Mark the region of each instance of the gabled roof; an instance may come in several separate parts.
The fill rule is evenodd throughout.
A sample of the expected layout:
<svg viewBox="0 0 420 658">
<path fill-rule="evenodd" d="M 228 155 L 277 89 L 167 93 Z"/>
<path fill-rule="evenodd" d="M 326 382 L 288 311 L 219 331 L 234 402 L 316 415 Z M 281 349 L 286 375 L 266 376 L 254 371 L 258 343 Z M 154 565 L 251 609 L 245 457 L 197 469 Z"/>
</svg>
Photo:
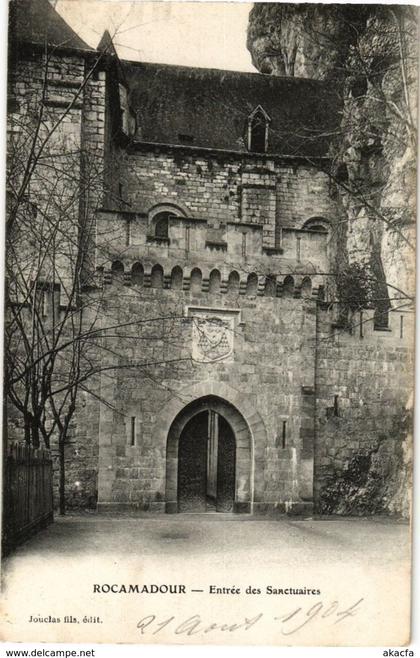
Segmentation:
<svg viewBox="0 0 420 658">
<path fill-rule="evenodd" d="M 106 29 L 103 34 L 99 43 L 97 47 L 97 50 L 102 53 L 106 53 L 113 56 L 118 60 L 118 56 L 111 36 L 108 30 Z"/>
<path fill-rule="evenodd" d="M 271 122 L 271 118 L 269 115 L 261 105 L 257 105 L 259 106 L 255 107 L 248 117 L 248 120 L 252 120 L 256 115 L 262 115 L 267 122 Z"/>
<path fill-rule="evenodd" d="M 254 109 L 261 105 L 271 118 L 268 139 L 268 153 L 292 156 L 326 156 L 331 134 L 338 127 L 340 100 L 333 85 L 320 81 L 300 78 L 278 77 L 256 73 L 249 73 L 168 65 L 122 61 L 130 92 L 130 107 L 136 112 L 140 139 L 145 142 L 195 146 L 243 152 L 247 151 L 246 144 L 246 133 L 248 118 Z"/>
<path fill-rule="evenodd" d="M 88 51 L 94 50 L 78 36 L 53 7 L 48 0 L 11 0 L 9 4 L 10 18 L 10 28 L 18 42 L 44 45 L 46 43 L 52 46 Z"/>
<path fill-rule="evenodd" d="M 116 71 L 116 80 L 117 80 L 127 86 L 127 80 L 126 82 L 125 72 L 123 68 L 117 52 L 114 45 L 113 40 L 108 30 L 105 30 L 99 43 L 96 50 L 107 58 L 109 64 L 114 67 L 114 71 Z"/>
</svg>

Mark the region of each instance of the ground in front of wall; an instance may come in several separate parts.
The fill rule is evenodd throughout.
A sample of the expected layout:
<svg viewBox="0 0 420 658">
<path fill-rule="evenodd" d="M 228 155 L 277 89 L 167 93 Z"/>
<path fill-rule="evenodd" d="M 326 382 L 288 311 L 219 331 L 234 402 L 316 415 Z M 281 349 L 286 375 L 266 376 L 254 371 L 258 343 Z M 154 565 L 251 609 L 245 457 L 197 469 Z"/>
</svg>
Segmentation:
<svg viewBox="0 0 420 658">
<path fill-rule="evenodd" d="M 340 644 L 344 645 L 397 644 L 407 638 L 410 596 L 410 528 L 406 523 L 384 518 L 300 519 L 285 517 L 274 519 L 241 515 L 208 513 L 146 516 L 72 515 L 57 518 L 54 524 L 30 539 L 5 560 L 3 566 L 3 598 L 7 614 L 6 637 L 11 640 L 133 642 L 195 642 L 285 644 Z M 262 614 L 251 628 L 240 627 L 228 634 L 220 629 L 221 623 L 241 623 Z M 293 630 L 290 622 L 278 621 L 298 608 L 305 625 Z M 148 615 L 154 615 L 154 624 L 172 620 L 159 630 L 151 625 L 139 633 L 138 622 Z M 201 622 L 190 636 L 180 624 L 197 614 Z M 57 622 L 29 621 L 35 619 L 61 619 Z"/>
</svg>

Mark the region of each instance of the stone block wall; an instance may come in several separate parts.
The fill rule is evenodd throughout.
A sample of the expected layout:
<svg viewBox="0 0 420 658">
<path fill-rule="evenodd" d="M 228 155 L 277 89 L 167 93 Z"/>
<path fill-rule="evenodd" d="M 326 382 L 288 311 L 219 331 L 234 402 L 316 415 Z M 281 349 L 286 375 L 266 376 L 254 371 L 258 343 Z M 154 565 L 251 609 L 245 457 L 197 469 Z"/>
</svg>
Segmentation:
<svg viewBox="0 0 420 658">
<path fill-rule="evenodd" d="M 293 167 L 275 159 L 209 152 L 202 153 L 187 149 L 137 144 L 116 156 L 115 171 L 122 181 L 124 209 L 110 206 L 98 215 L 97 266 L 107 268 L 107 262 L 115 257 L 132 262 L 147 247 L 148 257 L 165 258 L 177 251 L 177 258 L 195 260 L 194 265 L 202 269 L 200 261 L 224 260 L 228 267 L 249 273 L 252 261 L 261 260 L 257 268 L 258 272 L 281 274 L 313 274 L 328 271 L 328 238 L 326 234 L 301 230 L 306 220 L 321 215 L 327 220 L 334 220 L 334 204 L 328 196 L 328 178 L 316 169 L 297 164 Z M 153 217 L 160 207 L 177 215 L 170 221 L 168 242 L 154 243 L 153 238 Z"/>
<path fill-rule="evenodd" d="M 65 54 L 59 51 L 47 55 L 29 47 L 22 47 L 11 81 L 12 97 L 12 109 L 8 118 L 8 143 L 9 166 L 16 175 L 12 179 L 16 189 L 33 145 L 33 154 L 42 154 L 30 177 L 27 193 L 33 206 L 38 209 L 38 224 L 42 228 L 43 220 L 50 213 L 53 221 L 60 220 L 60 247 L 54 250 L 55 263 L 46 257 L 43 275 L 44 279 L 52 278 L 52 270 L 55 266 L 65 280 L 71 277 L 77 257 L 76 246 L 81 238 L 80 227 L 84 221 L 87 226 L 86 238 L 90 244 L 91 260 L 94 252 L 93 239 L 95 232 L 95 214 L 103 202 L 105 147 L 105 72 L 99 69 L 97 56 L 86 57 L 77 52 Z M 34 260 L 38 255 L 38 245 L 34 245 Z M 44 241 L 40 228 L 40 244 Z"/>
<path fill-rule="evenodd" d="M 176 264 L 186 268 L 199 267 L 202 271 L 217 268 L 228 273 L 235 268 L 246 281 L 248 273 L 255 272 L 260 275 L 272 273 L 281 281 L 288 275 L 292 275 L 298 286 L 306 274 L 311 277 L 313 286 L 320 286 L 324 279 L 316 273 L 328 271 L 328 235 L 319 232 L 289 229 L 283 230 L 281 250 L 269 257 L 263 247 L 263 234 L 261 226 L 237 222 L 221 226 L 216 232 L 207 222 L 181 216 L 172 218 L 169 225 L 169 242 L 160 243 L 152 238 L 148 217 L 142 214 L 134 213 L 102 212 L 97 215 L 97 231 L 102 240 L 97 250 L 97 266 L 109 270 L 112 261 L 118 259 L 125 263 L 128 269 L 138 258 L 146 256 L 152 265 L 167 260 L 176 260 Z"/>
<path fill-rule="evenodd" d="M 95 510 L 97 505 L 98 478 L 99 428 L 99 409 L 97 397 L 82 390 L 79 395 L 78 408 L 70 427 L 65 448 L 65 489 L 66 507 L 70 509 L 88 509 Z M 51 451 L 53 456 L 54 494 L 54 504 L 58 506 L 59 477 L 58 448 L 57 444 L 53 441 Z M 99 390 L 99 378 L 93 378 L 89 380 L 88 390 L 92 391 Z"/>
<path fill-rule="evenodd" d="M 88 57 L 76 52 L 50 52 L 46 54 L 28 46 L 22 46 L 14 69 L 11 73 L 10 94 L 11 111 L 8 116 L 8 165 L 14 190 L 19 189 L 28 159 L 39 152 L 42 157 L 34 160 L 35 166 L 21 198 L 29 198 L 34 218 L 33 236 L 23 235 L 22 248 L 27 252 L 25 265 L 29 279 L 37 276 L 45 281 L 62 280 L 60 304 L 67 303 L 65 289 L 69 291 L 77 257 L 77 246 L 85 240 L 87 269 L 94 270 L 95 217 L 98 209 L 103 203 L 105 155 L 105 72 L 99 69 L 97 55 Z M 60 223 L 58 244 L 51 244 L 50 251 L 43 260 L 43 271 L 29 273 L 28 261 L 32 259 L 35 268 L 39 254 L 51 240 L 50 221 Z"/>
<path fill-rule="evenodd" d="M 99 283 L 92 306 L 95 322 L 107 335 L 97 347 L 98 376 L 88 381 L 90 392 L 82 392 L 66 448 L 66 496 L 69 507 L 125 507 L 164 512 L 167 480 L 167 439 L 171 424 L 180 408 L 203 396 L 218 396 L 237 409 L 252 435 L 252 508 L 254 512 L 311 511 L 314 491 L 317 512 L 349 514 L 408 513 L 410 402 L 413 350 L 411 316 L 391 311 L 390 332 L 374 332 L 372 319 L 367 314 L 356 320 L 353 335 L 332 328 L 333 318 L 319 307 L 315 292 L 324 281 L 320 273 L 328 270 L 328 244 L 324 234 L 301 230 L 307 218 L 335 219 L 336 207 L 329 195 L 328 178 L 315 168 L 273 159 L 136 144 L 123 153 L 115 149 L 115 170 L 110 161 L 105 109 L 106 95 L 105 72 L 96 71 L 65 115 L 52 143 L 57 163 L 71 178 L 89 180 L 89 193 L 80 206 L 78 184 L 67 187 L 61 179 L 60 203 L 68 192 L 73 205 L 70 221 L 76 236 L 80 211 L 93 222 L 86 242 L 92 255 L 94 236 L 98 248 L 88 265 L 99 268 Z M 193 309 L 234 314 L 234 357 L 205 364 L 192 359 Z M 51 60 L 44 103 L 46 126 L 52 126 L 86 78 L 88 64 L 80 56 L 61 56 Z M 9 132 L 10 139 L 20 139 L 19 123 L 30 120 L 30 109 L 38 108 L 42 96 L 44 63 L 42 55 L 33 53 L 19 66 L 15 82 L 16 96 Z M 180 211 L 170 224 L 168 241 L 160 243 L 151 236 L 151 209 L 170 203 Z M 119 208 L 102 208 L 105 173 L 108 164 L 121 198 Z M 31 191 L 31 202 L 39 204 L 48 192 L 35 178 Z M 211 272 L 218 269 L 221 284 L 212 288 Z M 68 151 L 79 155 L 71 167 L 64 160 Z M 12 429 L 17 438 L 22 428 L 17 418 Z M 304 285 L 308 272 L 312 279 L 312 293 Z M 257 274 L 256 286 L 249 286 L 249 273 Z M 276 280 L 271 288 L 266 286 L 269 275 Z M 174 277 L 174 268 L 181 268 L 181 279 Z M 287 274 L 294 274 L 291 286 L 285 281 Z M 132 269 L 141 262 L 142 271 Z"/>
<path fill-rule="evenodd" d="M 85 246 L 85 274 L 93 273 L 97 264 L 95 256 L 96 252 L 95 248 L 98 237 L 96 221 L 96 213 L 103 205 L 105 193 L 106 147 L 105 107 L 106 103 L 106 72 L 99 69 L 98 61 L 93 59 L 86 62 L 84 71 L 85 79 L 83 94 L 83 115 L 81 129 L 82 160 L 81 165 L 81 184 L 86 192 L 81 195 L 81 225 L 84 227 L 81 232 Z"/>
<path fill-rule="evenodd" d="M 154 283 L 151 275 L 144 277 L 142 286 L 129 275 L 113 274 L 102 297 L 102 326 L 122 326 L 117 335 L 110 331 L 101 353 L 103 371 L 92 387 L 96 397 L 83 396 L 68 449 L 67 494 L 70 506 L 82 507 L 99 505 L 99 509 L 135 509 L 165 512 L 167 491 L 167 442 L 169 430 L 179 411 L 195 400 L 208 395 L 220 397 L 240 411 L 253 436 L 253 513 L 311 512 L 313 497 L 316 513 L 364 515 L 378 513 L 408 516 L 411 463 L 413 316 L 405 312 L 391 312 L 389 331 L 374 331 L 371 310 L 355 317 L 353 333 L 334 328 L 332 313 L 321 309 L 317 300 L 282 296 L 276 298 L 264 297 L 264 287 L 249 295 L 244 285 L 234 290 L 222 285 L 218 292 L 210 292 L 204 278 L 197 288 L 186 275 L 182 285 L 173 283 L 166 265 L 160 282 Z M 215 363 L 192 361 L 192 316 L 195 308 L 235 314 L 234 358 Z M 131 420 L 136 418 L 134 446 Z"/>
<path fill-rule="evenodd" d="M 22 172 L 30 156 L 30 150 L 41 155 L 30 178 L 19 205 L 15 227 L 16 239 L 15 250 L 19 255 L 22 279 L 21 288 L 37 279 L 42 283 L 44 300 L 41 306 L 33 293 L 38 312 L 43 315 L 38 324 L 45 332 L 50 332 L 53 306 L 56 325 L 62 332 L 63 342 L 71 336 L 71 327 L 74 317 L 70 317 L 66 326 L 61 326 L 63 309 L 69 305 L 81 236 L 79 231 L 81 218 L 92 220 L 101 201 L 103 182 L 104 132 L 103 128 L 105 104 L 104 87 L 105 72 L 92 72 L 96 61 L 94 56 L 88 59 L 80 52 L 62 51 L 57 48 L 47 54 L 34 46 L 21 46 L 15 68 L 11 73 L 10 94 L 11 111 L 8 116 L 8 165 L 15 192 L 22 183 Z M 66 450 L 66 497 L 70 506 L 96 507 L 98 432 L 94 419 L 98 409 L 95 399 L 81 392 L 78 406 L 86 407 L 88 422 L 78 425 L 75 418 L 69 430 Z M 25 431 L 22 415 L 9 403 L 9 441 L 24 441 Z M 57 436 L 51 436 L 56 501 L 57 505 L 59 477 Z M 60 351 L 58 361 L 67 362 Z M 59 380 L 58 365 L 53 375 Z M 27 199 L 30 212 L 24 207 Z"/>
<path fill-rule="evenodd" d="M 205 219 L 214 224 L 239 221 L 264 225 L 264 244 L 268 247 L 275 247 L 275 228 L 283 226 L 301 228 L 305 221 L 315 216 L 321 216 L 331 220 L 336 216 L 336 207 L 328 193 L 328 177 L 320 171 L 297 161 L 292 165 L 278 159 L 213 152 L 202 153 L 186 149 L 157 146 L 152 150 L 150 146 L 139 143 L 127 152 L 120 152 L 118 159 L 118 170 L 123 188 L 126 210 L 146 213 L 158 203 L 177 203 L 188 216 Z"/>
<path fill-rule="evenodd" d="M 169 153 L 157 147 L 154 151 L 146 151 L 125 156 L 121 168 L 121 174 L 124 178 L 125 199 L 132 210 L 146 212 L 158 203 L 174 203 L 186 208 L 189 216 L 196 217 L 205 217 L 214 221 L 236 221 L 239 217 L 240 198 L 238 188 L 241 182 L 239 158 L 230 158 L 223 154 L 219 157 L 195 156 L 185 153 L 180 149 Z"/>
<path fill-rule="evenodd" d="M 311 487 L 307 480 L 307 460 L 313 460 L 313 417 L 308 411 L 308 394 L 313 396 L 315 305 L 312 299 L 269 298 L 232 291 L 212 293 L 195 288 L 184 282 L 184 290 L 172 289 L 165 270 L 162 287 L 127 285 L 127 279 L 115 277 L 103 299 L 103 323 L 124 325 L 117 338 L 110 335 L 106 342 L 106 356 L 103 363 L 112 370 L 101 373 L 100 397 L 111 404 L 99 404 L 99 450 L 98 501 L 101 508 L 130 507 L 146 510 L 165 511 L 166 445 L 171 422 L 176 418 L 166 412 L 175 400 L 185 405 L 205 395 L 216 395 L 237 408 L 251 429 L 259 426 L 260 430 L 254 432 L 253 510 L 261 513 L 311 507 Z M 233 313 L 237 319 L 234 337 L 234 358 L 216 363 L 203 363 L 192 360 L 192 321 L 187 307 L 195 309 L 212 308 L 221 313 Z M 78 427 L 91 427 L 98 414 L 87 407 L 78 411 Z M 132 446 L 132 418 L 136 419 L 136 444 Z"/>
<path fill-rule="evenodd" d="M 292 227 L 301 228 L 308 219 L 315 217 L 322 217 L 332 221 L 336 220 L 338 215 L 337 205 L 331 197 L 329 193 L 330 182 L 328 176 L 321 171 L 322 163 L 315 167 L 303 166 L 284 166 L 279 172 L 277 183 L 277 222 L 283 227 Z"/>
<path fill-rule="evenodd" d="M 373 327 L 373 311 L 365 311 L 354 316 L 354 327 L 352 336 L 344 330 L 331 328 L 331 316 L 321 311 L 319 323 L 316 376 L 315 504 L 317 512 L 326 513 L 365 515 L 377 513 L 409 516 L 411 466 L 414 371 L 414 313 L 394 311 L 390 313 L 390 330 L 375 331 Z"/>
<path fill-rule="evenodd" d="M 263 225 L 262 238 L 263 247 L 272 249 L 280 246 L 278 238 L 279 233 L 276 229 L 276 173 L 273 162 L 268 162 L 265 167 L 260 166 L 256 166 L 252 163 L 243 167 L 241 189 L 241 202 L 240 215 L 242 221 L 252 223 Z"/>
<path fill-rule="evenodd" d="M 18 213 L 20 219 L 16 223 L 16 240 L 21 242 L 19 247 L 28 278 L 37 278 L 52 282 L 54 268 L 58 269 L 63 280 L 67 281 L 76 258 L 75 250 L 79 212 L 79 188 L 83 86 L 85 67 L 84 59 L 79 55 L 64 55 L 49 53 L 48 59 L 44 54 L 26 47 L 21 49 L 16 67 L 11 73 L 11 98 L 12 110 L 8 116 L 8 165 L 12 187 L 17 191 L 22 184 Z M 50 251 L 43 260 L 42 270 L 37 271 L 39 255 L 51 241 L 49 221 L 60 222 L 60 248 L 51 243 Z M 26 228 L 19 235 L 19 229 L 24 225 L 24 199 L 29 199 L 33 220 L 30 230 Z M 35 166 L 25 185 L 23 175 L 30 157 Z"/>
</svg>

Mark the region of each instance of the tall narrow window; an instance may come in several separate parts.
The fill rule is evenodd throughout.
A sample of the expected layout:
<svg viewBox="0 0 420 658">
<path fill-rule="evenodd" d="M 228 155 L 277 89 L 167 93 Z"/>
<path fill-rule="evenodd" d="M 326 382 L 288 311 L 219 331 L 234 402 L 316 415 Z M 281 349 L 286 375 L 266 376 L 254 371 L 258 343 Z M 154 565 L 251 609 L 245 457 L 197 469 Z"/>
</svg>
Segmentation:
<svg viewBox="0 0 420 658">
<path fill-rule="evenodd" d="M 244 232 L 242 234 L 242 257 L 245 258 L 246 258 L 247 250 L 247 234 L 248 233 Z"/>
<path fill-rule="evenodd" d="M 136 417 L 131 417 L 131 425 L 130 442 L 131 446 L 135 446 L 136 444 Z"/>
<path fill-rule="evenodd" d="M 256 152 L 265 153 L 268 148 L 268 132 L 269 124 L 271 120 L 269 116 L 261 106 L 258 106 L 251 114 L 248 119 L 248 150 Z"/>
<path fill-rule="evenodd" d="M 127 90 L 123 85 L 119 84 L 120 106 L 121 128 L 123 132 L 127 135 L 129 134 L 129 115 L 128 94 Z"/>
<path fill-rule="evenodd" d="M 297 262 L 301 262 L 301 237 L 297 236 L 296 241 L 296 258 Z"/>
<path fill-rule="evenodd" d="M 48 314 L 48 303 L 47 294 L 46 290 L 42 290 L 41 297 L 41 313 L 43 318 L 46 318 Z"/>
</svg>

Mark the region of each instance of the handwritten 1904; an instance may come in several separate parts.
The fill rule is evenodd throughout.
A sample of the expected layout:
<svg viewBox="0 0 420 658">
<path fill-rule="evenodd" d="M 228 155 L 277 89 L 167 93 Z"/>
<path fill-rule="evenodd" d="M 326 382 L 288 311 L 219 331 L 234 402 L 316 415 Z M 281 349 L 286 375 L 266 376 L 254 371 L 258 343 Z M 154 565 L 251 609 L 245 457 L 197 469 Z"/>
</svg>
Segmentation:
<svg viewBox="0 0 420 658">
<path fill-rule="evenodd" d="M 261 612 L 249 617 L 244 617 L 230 622 L 210 621 L 204 619 L 202 615 L 196 614 L 183 620 L 178 618 L 175 615 L 160 619 L 156 614 L 149 614 L 138 621 L 137 628 L 142 635 L 157 635 L 166 628 L 176 635 L 192 636 L 197 635 L 205 635 L 216 631 L 230 633 L 238 631 L 248 631 L 260 624 L 262 620 L 275 622 L 283 635 L 293 635 L 309 624 L 320 623 L 331 625 L 337 624 L 356 616 L 361 609 L 364 598 L 360 599 L 346 607 L 340 605 L 338 601 L 333 601 L 329 603 L 318 602 L 308 607 L 298 606 L 280 615 L 272 617 Z"/>
</svg>

